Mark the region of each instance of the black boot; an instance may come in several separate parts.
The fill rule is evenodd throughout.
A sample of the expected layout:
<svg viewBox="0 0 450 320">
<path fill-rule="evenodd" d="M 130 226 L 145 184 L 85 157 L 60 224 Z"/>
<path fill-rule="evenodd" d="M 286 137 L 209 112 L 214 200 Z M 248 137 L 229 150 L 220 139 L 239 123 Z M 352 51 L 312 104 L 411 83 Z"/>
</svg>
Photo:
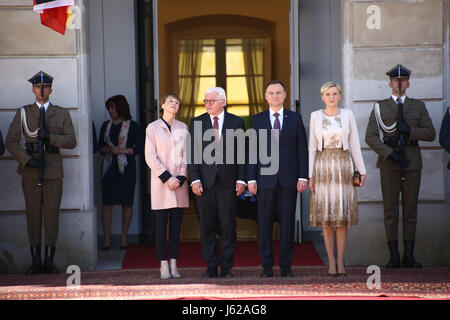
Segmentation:
<svg viewBox="0 0 450 320">
<path fill-rule="evenodd" d="M 413 254 L 414 250 L 415 242 L 414 240 L 404 240 L 404 252 L 403 263 L 403 267 L 408 268 L 422 268 L 422 264 L 416 261 Z"/>
<path fill-rule="evenodd" d="M 31 275 L 38 274 L 42 272 L 42 268 L 41 251 L 41 247 L 40 245 L 38 246 L 31 246 L 32 266 L 26 271 L 26 275 Z"/>
<path fill-rule="evenodd" d="M 54 265 L 53 260 L 55 252 L 55 246 L 47 246 L 46 244 L 45 249 L 45 258 L 43 268 L 44 273 L 52 274 L 56 274 L 60 273 L 60 270 Z"/>
<path fill-rule="evenodd" d="M 400 257 L 398 249 L 398 241 L 396 240 L 392 240 L 387 242 L 390 253 L 390 259 L 388 263 L 387 263 L 385 267 L 390 269 L 391 268 L 400 268 L 401 264 L 400 261 Z"/>
</svg>

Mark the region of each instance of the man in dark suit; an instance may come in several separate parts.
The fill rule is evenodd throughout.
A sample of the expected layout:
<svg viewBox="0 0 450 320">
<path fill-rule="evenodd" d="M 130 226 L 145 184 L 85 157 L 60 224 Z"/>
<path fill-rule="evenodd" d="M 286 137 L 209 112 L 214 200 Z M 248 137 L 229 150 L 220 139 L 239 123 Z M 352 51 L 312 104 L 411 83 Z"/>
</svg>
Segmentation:
<svg viewBox="0 0 450 320">
<path fill-rule="evenodd" d="M 376 103 L 371 113 L 366 131 L 365 141 L 378 155 L 376 166 L 380 169 L 380 178 L 384 209 L 384 219 L 387 242 L 390 253 L 390 259 L 385 268 L 397 268 L 401 266 L 409 268 L 418 268 L 422 266 L 414 257 L 414 251 L 417 217 L 417 209 L 421 177 L 422 161 L 419 140 L 428 141 L 433 141 L 436 135 L 434 126 L 423 101 L 406 97 L 406 91 L 410 85 L 409 80 L 411 71 L 399 64 L 386 73 L 389 78 L 389 86 L 392 92 L 391 97 Z M 398 248 L 399 204 L 400 192 L 402 204 L 404 252 L 403 261 L 401 265 Z"/>
<path fill-rule="evenodd" d="M 19 162 L 18 172 L 22 177 L 22 185 L 25 201 L 27 226 L 29 239 L 31 245 L 32 265 L 25 273 L 30 274 L 47 273 L 52 274 L 59 273 L 59 269 L 55 266 L 53 261 L 59 228 L 59 212 L 63 188 L 63 160 L 60 153 L 60 148 L 73 149 L 76 145 L 75 132 L 69 111 L 62 107 L 56 106 L 50 103 L 49 99 L 52 89 L 53 78 L 42 71 L 28 80 L 32 83 L 32 91 L 36 98 L 35 103 L 19 108 L 9 128 L 6 139 L 6 145 L 12 156 Z M 45 238 L 45 254 L 44 263 L 41 265 L 41 240 L 42 220 L 44 220 Z M 41 168 L 44 167 L 42 185 L 38 182 Z M 40 156 L 39 140 L 43 142 L 43 160 Z M 22 135 L 24 135 L 26 150 L 21 143 Z M 40 129 L 39 125 L 41 118 L 44 125 Z"/>
<path fill-rule="evenodd" d="M 301 115 L 284 108 L 283 104 L 286 97 L 286 88 L 280 81 L 271 81 L 265 86 L 265 98 L 269 105 L 269 109 L 252 117 L 252 129 L 256 130 L 258 143 L 256 147 L 261 148 L 262 144 L 267 144 L 267 150 L 272 150 L 270 156 L 273 161 L 278 161 L 278 171 L 266 173 L 263 171 L 273 164 L 264 164 L 259 151 L 252 150 L 255 144 L 250 143 L 249 162 L 247 169 L 248 190 L 257 196 L 258 214 L 258 248 L 264 270 L 261 277 L 273 277 L 274 258 L 272 237 L 274 217 L 277 213 L 280 229 L 280 252 L 279 265 L 282 277 L 292 277 L 291 264 L 294 250 L 295 222 L 295 214 L 297 194 L 306 190 L 308 183 L 308 154 L 306 134 Z M 257 152 L 257 164 L 251 163 L 251 155 Z M 267 138 L 262 138 L 261 132 L 268 132 Z M 271 132 L 277 137 L 271 140 Z M 273 147 L 273 141 L 277 146 Z"/>
<path fill-rule="evenodd" d="M 245 190 L 245 157 L 238 162 L 237 139 L 230 132 L 234 134 L 235 130 L 242 129 L 242 135 L 244 130 L 244 120 L 225 111 L 226 95 L 222 88 L 215 87 L 206 90 L 204 102 L 207 112 L 191 120 L 190 126 L 191 146 L 191 155 L 188 167 L 188 171 L 192 189 L 195 196 L 196 205 L 200 226 L 202 253 L 202 258 L 207 264 L 207 269 L 203 276 L 205 278 L 211 278 L 218 277 L 218 269 L 219 263 L 221 270 L 220 276 L 229 278 L 233 277 L 231 270 L 234 263 L 234 251 L 236 240 L 236 200 Z M 216 230 L 220 235 L 220 246 L 222 257 L 220 258 L 216 241 Z M 231 161 L 226 154 L 234 152 Z"/>
</svg>

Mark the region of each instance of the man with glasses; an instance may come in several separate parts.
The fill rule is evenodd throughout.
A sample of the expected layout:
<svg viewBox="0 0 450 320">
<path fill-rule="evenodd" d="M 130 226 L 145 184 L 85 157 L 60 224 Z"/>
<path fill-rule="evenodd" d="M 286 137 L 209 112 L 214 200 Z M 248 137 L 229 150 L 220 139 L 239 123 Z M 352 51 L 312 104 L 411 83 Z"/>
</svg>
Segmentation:
<svg viewBox="0 0 450 320">
<path fill-rule="evenodd" d="M 219 276 L 218 268 L 220 264 L 220 277 L 233 278 L 231 270 L 234 263 L 234 251 L 236 240 L 236 211 L 237 199 L 245 190 L 245 162 L 237 159 L 237 148 L 236 139 L 233 135 L 234 141 L 227 141 L 226 130 L 235 130 L 240 129 L 245 130 L 243 119 L 225 111 L 226 101 L 226 94 L 223 88 L 213 87 L 206 91 L 204 100 L 206 113 L 192 119 L 190 125 L 191 147 L 191 156 L 188 166 L 188 170 L 192 191 L 195 196 L 196 208 L 200 224 L 202 256 L 207 265 L 206 273 L 202 274 L 204 278 L 214 278 Z M 216 238 L 216 233 L 220 233 L 220 258 Z M 233 162 L 228 160 L 227 152 L 234 152 Z"/>
</svg>

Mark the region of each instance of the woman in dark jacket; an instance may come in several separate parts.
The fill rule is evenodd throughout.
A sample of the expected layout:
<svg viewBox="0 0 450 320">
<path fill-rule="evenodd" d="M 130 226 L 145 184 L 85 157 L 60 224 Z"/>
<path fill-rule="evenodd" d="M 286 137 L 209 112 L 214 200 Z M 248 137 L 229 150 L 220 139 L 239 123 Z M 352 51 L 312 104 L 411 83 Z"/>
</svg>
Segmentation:
<svg viewBox="0 0 450 320">
<path fill-rule="evenodd" d="M 121 249 L 126 249 L 128 246 L 127 235 L 133 212 L 133 203 L 136 181 L 136 164 L 135 157 L 143 152 L 144 144 L 144 137 L 137 122 L 131 120 L 130 108 L 126 98 L 122 95 L 117 95 L 110 98 L 106 101 L 106 107 L 112 119 L 104 122 L 101 128 L 99 140 L 100 153 L 104 155 L 101 182 L 102 186 L 103 208 L 102 212 L 104 233 L 104 238 L 102 250 L 108 250 L 110 247 L 110 239 L 113 205 L 122 205 L 122 226 Z"/>
<path fill-rule="evenodd" d="M 3 155 L 3 154 L 5 150 L 5 146 L 4 144 L 2 134 L 0 129 L 0 156 Z"/>
<path fill-rule="evenodd" d="M 439 142 L 442 147 L 449 153 L 450 153 L 450 107 L 448 107 L 442 121 L 441 127 L 439 135 Z M 450 159 L 447 166 L 447 169 L 450 169 Z"/>
</svg>

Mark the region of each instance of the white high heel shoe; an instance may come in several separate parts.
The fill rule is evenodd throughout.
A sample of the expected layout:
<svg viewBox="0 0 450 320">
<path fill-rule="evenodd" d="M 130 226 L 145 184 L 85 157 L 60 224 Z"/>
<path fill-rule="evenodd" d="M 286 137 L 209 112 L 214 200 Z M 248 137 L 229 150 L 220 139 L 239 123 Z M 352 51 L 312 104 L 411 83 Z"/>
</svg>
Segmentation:
<svg viewBox="0 0 450 320">
<path fill-rule="evenodd" d="M 180 278 L 181 276 L 178 272 L 176 262 L 178 261 L 175 259 L 171 259 L 170 262 L 170 272 L 172 277 L 175 278 Z"/>
<path fill-rule="evenodd" d="M 167 260 L 162 260 L 161 263 L 160 273 L 161 275 L 161 279 L 170 279 L 171 277 L 171 275 L 169 269 L 169 264 Z"/>
</svg>

